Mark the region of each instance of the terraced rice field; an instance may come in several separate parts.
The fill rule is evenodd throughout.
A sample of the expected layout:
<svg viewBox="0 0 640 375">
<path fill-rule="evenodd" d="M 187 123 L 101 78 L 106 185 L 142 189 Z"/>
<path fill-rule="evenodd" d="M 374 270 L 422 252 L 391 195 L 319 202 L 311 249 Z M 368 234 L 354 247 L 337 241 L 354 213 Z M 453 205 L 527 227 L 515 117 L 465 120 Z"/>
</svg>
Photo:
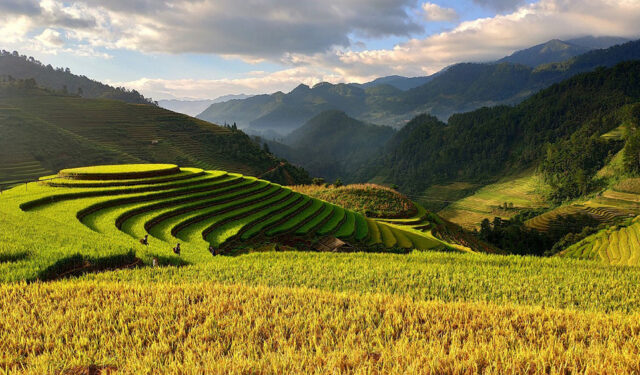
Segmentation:
<svg viewBox="0 0 640 375">
<path fill-rule="evenodd" d="M 16 161 L 2 160 L 0 163 L 0 188 L 5 190 L 22 182 L 32 181 L 38 179 L 39 177 L 52 174 L 52 172 L 43 167 L 39 162 L 28 157 L 18 158 L 21 161 Z"/>
<path fill-rule="evenodd" d="M 615 207 L 604 206 L 567 205 L 569 206 L 562 206 L 535 217 L 525 222 L 525 226 L 529 228 L 541 231 L 548 231 L 555 226 L 560 225 L 557 219 L 562 216 L 579 215 L 587 215 L 603 223 L 612 222 L 619 218 L 632 217 L 634 212 Z"/>
<path fill-rule="evenodd" d="M 500 217 L 504 219 L 508 219 L 518 213 L 519 210 L 543 207 L 548 206 L 543 197 L 544 185 L 539 177 L 530 171 L 522 175 L 506 179 L 483 187 L 467 197 L 457 200 L 438 212 L 441 217 L 468 229 L 479 228 L 481 221 L 486 218 Z M 506 203 L 512 203 L 515 208 L 506 210 L 501 208 Z"/>
<path fill-rule="evenodd" d="M 90 167 L 61 171 L 55 179 L 47 179 L 31 187 L 28 195 L 17 193 L 15 202 L 23 212 L 34 213 L 58 221 L 75 221 L 94 232 L 127 238 L 134 244 L 145 235 L 149 235 L 150 247 L 163 250 L 159 254 L 171 255 L 171 248 L 178 242 L 199 249 L 200 256 L 212 246 L 220 253 L 236 253 L 250 244 L 265 242 L 306 244 L 310 246 L 323 237 L 334 236 L 346 242 L 356 249 L 453 249 L 469 251 L 468 248 L 438 239 L 429 232 L 400 226 L 393 222 L 373 221 L 358 213 L 294 191 L 285 187 L 252 177 L 221 171 L 206 171 L 196 168 L 179 168 L 174 165 L 161 165 L 140 164 L 136 165 Z"/>
<path fill-rule="evenodd" d="M 606 264 L 635 266 L 640 265 L 640 217 L 636 217 L 629 226 L 623 227 L 613 227 L 599 232 L 571 246 L 558 255 L 560 256 L 584 259 L 594 259 Z"/>
</svg>

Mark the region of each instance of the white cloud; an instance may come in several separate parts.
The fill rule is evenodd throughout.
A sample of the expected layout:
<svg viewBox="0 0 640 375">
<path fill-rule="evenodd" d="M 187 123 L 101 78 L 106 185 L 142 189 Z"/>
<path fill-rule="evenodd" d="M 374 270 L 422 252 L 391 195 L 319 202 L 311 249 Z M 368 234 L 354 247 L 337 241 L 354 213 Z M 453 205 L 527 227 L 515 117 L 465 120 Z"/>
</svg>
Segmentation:
<svg viewBox="0 0 640 375">
<path fill-rule="evenodd" d="M 453 21 L 458 19 L 458 15 L 455 9 L 449 8 L 445 8 L 433 3 L 427 2 L 421 6 L 425 13 L 425 19 L 428 21 L 433 21 L 437 22 L 442 21 Z"/>
<path fill-rule="evenodd" d="M 312 85 L 325 81 L 337 82 L 342 80 L 342 77 L 327 72 L 323 73 L 314 68 L 308 67 L 296 67 L 271 73 L 259 71 L 248 72 L 243 77 L 234 79 L 209 79 L 205 80 L 191 79 L 179 79 L 175 80 L 144 78 L 134 81 L 120 82 L 110 81 L 108 84 L 135 89 L 155 99 L 192 98 L 214 98 L 229 94 L 260 94 L 281 91 L 287 92 L 294 88 L 301 83 Z"/>
<path fill-rule="evenodd" d="M 61 33 L 55 30 L 47 28 L 39 35 L 34 38 L 45 46 L 50 47 L 58 47 L 63 46 L 65 42 L 61 35 Z"/>
<path fill-rule="evenodd" d="M 532 46 L 555 38 L 566 39 L 588 35 L 638 37 L 640 33 L 640 1 L 634 0 L 541 0 L 537 3 L 523 6 L 509 14 L 463 22 L 452 30 L 433 35 L 423 39 L 411 39 L 391 49 L 356 51 L 347 49 L 331 54 L 317 54 L 312 57 L 297 57 L 311 63 L 333 66 L 348 75 L 367 76 L 371 74 L 383 75 L 392 74 L 417 75 L 431 74 L 451 64 L 468 61 L 476 62 L 491 61 L 510 54 L 516 50 Z"/>
</svg>

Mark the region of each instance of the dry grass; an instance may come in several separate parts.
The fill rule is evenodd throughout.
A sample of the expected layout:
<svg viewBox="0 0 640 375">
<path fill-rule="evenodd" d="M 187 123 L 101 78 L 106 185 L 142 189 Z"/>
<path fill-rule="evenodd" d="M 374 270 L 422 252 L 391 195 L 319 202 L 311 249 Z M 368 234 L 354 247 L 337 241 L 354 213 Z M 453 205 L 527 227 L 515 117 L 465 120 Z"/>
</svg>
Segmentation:
<svg viewBox="0 0 640 375">
<path fill-rule="evenodd" d="M 121 373 L 204 373 L 261 374 L 321 373 L 346 374 L 432 373 L 440 374 L 490 373 L 494 374 L 637 373 L 640 369 L 640 320 L 638 315 L 609 314 L 473 303 L 416 302 L 406 297 L 325 292 L 299 288 L 252 287 L 206 283 L 181 286 L 168 284 L 134 285 L 112 282 L 65 281 L 46 284 L 17 284 L 0 286 L 0 301 L 4 316 L 0 324 L 0 370 L 39 374 L 74 372 L 91 367 Z"/>
</svg>

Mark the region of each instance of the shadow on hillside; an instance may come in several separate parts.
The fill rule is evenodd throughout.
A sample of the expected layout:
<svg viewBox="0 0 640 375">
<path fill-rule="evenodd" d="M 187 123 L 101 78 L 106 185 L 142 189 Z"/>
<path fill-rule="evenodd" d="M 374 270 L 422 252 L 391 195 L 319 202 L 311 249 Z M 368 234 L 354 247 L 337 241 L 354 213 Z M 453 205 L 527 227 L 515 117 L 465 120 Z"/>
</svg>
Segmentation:
<svg viewBox="0 0 640 375">
<path fill-rule="evenodd" d="M 0 263 L 17 262 L 24 259 L 28 258 L 28 253 L 26 252 L 16 252 L 18 253 L 0 254 Z"/>
<path fill-rule="evenodd" d="M 61 259 L 45 269 L 39 272 L 36 278 L 37 280 L 48 281 L 79 276 L 86 273 L 107 271 L 111 270 L 142 267 L 144 264 L 141 259 L 137 258 L 134 251 L 132 250 L 125 254 L 99 258 L 87 258 L 79 254 L 74 255 L 67 258 Z"/>
</svg>

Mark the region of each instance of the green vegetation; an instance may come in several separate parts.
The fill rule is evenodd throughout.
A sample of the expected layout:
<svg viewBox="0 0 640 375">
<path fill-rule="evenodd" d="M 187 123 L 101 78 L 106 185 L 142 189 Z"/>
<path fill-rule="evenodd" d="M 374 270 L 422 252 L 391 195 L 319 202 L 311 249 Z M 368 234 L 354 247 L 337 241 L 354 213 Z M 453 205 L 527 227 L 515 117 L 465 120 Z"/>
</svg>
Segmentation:
<svg viewBox="0 0 640 375">
<path fill-rule="evenodd" d="M 0 76 L 11 77 L 11 79 L 25 80 L 29 79 L 34 81 L 50 90 L 72 94 L 88 98 L 98 98 L 119 100 L 130 103 L 139 104 L 153 104 L 152 100 L 143 96 L 135 90 L 128 90 L 123 87 L 113 87 L 85 77 L 72 74 L 68 68 L 55 68 L 50 65 L 45 65 L 32 57 L 21 55 L 16 51 L 12 52 L 2 50 L 0 53 Z"/>
<path fill-rule="evenodd" d="M 292 186 L 294 190 L 341 206 L 360 213 L 368 217 L 387 218 L 400 218 L 409 217 L 415 214 L 417 210 L 413 202 L 405 196 L 394 190 L 380 185 L 372 184 L 354 184 L 340 187 L 330 186 L 304 185 Z"/>
<path fill-rule="evenodd" d="M 377 168 L 376 174 L 383 177 L 385 181 L 396 183 L 405 191 L 412 194 L 423 191 L 431 185 L 457 181 L 468 181 L 474 183 L 493 182 L 500 176 L 526 170 L 537 166 L 543 159 L 549 144 L 569 141 L 574 133 L 582 129 L 588 137 L 601 135 L 621 125 L 615 114 L 627 104 L 640 100 L 640 63 L 636 61 L 622 63 L 612 68 L 579 75 L 542 91 L 514 107 L 502 107 L 486 108 L 467 113 L 453 115 L 446 125 L 434 117 L 426 115 L 416 117 L 398 132 L 387 144 L 384 154 L 377 160 L 372 160 L 371 165 Z M 587 162 L 589 171 L 593 171 L 594 165 Z M 594 139 L 594 146 L 600 143 Z"/>
<path fill-rule="evenodd" d="M 395 132 L 391 127 L 372 125 L 354 119 L 339 111 L 325 111 L 312 118 L 281 141 L 287 146 L 272 143 L 272 148 L 278 156 L 283 157 L 291 162 L 302 166 L 314 176 L 321 176 L 330 181 L 340 178 L 348 182 L 354 181 L 354 177 L 360 169 L 379 153 L 384 144 L 392 137 Z"/>
<path fill-rule="evenodd" d="M 563 256 L 584 259 L 595 259 L 607 264 L 618 265 L 631 265 L 635 266 L 640 265 L 640 226 L 639 218 L 637 217 L 624 224 L 609 227 L 589 236 L 569 247 L 558 255 Z"/>
<path fill-rule="evenodd" d="M 498 217 L 506 221 L 521 212 L 534 209 L 540 209 L 550 206 L 546 199 L 548 188 L 540 175 L 530 169 L 521 174 L 502 178 L 498 182 L 486 185 L 474 191 L 472 185 L 459 182 L 444 186 L 434 186 L 430 188 L 422 195 L 416 195 L 414 199 L 427 205 L 438 205 L 439 201 L 453 202 L 438 212 L 441 217 L 471 230 L 480 228 L 480 224 L 484 219 Z"/>
</svg>

